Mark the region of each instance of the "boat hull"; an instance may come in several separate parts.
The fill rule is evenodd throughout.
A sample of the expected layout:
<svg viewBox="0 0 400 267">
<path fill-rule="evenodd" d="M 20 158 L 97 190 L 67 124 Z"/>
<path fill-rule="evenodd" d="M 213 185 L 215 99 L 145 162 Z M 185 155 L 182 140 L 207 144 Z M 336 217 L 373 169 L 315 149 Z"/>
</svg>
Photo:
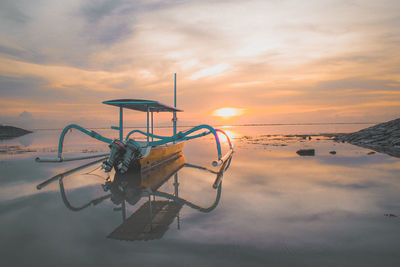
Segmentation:
<svg viewBox="0 0 400 267">
<path fill-rule="evenodd" d="M 145 170 L 151 168 L 152 168 L 162 163 L 178 153 L 182 152 L 184 146 L 184 142 L 180 142 L 176 143 L 170 143 L 162 145 L 152 147 L 148 155 L 143 158 L 139 159 L 139 163 L 143 172 Z"/>
</svg>

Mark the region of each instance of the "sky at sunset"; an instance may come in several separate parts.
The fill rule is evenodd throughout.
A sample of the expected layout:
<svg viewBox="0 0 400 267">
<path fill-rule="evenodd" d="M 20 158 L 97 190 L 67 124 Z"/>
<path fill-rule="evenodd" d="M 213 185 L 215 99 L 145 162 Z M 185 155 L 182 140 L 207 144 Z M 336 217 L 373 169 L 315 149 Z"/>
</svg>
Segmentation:
<svg viewBox="0 0 400 267">
<path fill-rule="evenodd" d="M 59 127 L 72 122 L 89 127 L 103 127 L 117 122 L 117 109 L 100 103 L 105 100 L 127 98 L 153 99 L 173 106 L 173 73 L 178 73 L 178 107 L 186 112 L 179 114 L 179 124 L 193 125 L 199 123 L 222 124 L 331 122 L 382 122 L 400 117 L 400 1 L 370 0 L 350 1 L 284 1 L 124 1 L 112 0 L 90 1 L 78 0 L 62 1 L 40 0 L 36 1 L 0 0 L 0 123 L 13 124 L 30 128 Z M 145 124 L 145 113 L 126 112 L 129 126 Z M 220 108 L 236 108 L 235 116 L 225 118 L 217 116 Z M 170 115 L 158 114 L 159 120 L 170 124 Z"/>
</svg>

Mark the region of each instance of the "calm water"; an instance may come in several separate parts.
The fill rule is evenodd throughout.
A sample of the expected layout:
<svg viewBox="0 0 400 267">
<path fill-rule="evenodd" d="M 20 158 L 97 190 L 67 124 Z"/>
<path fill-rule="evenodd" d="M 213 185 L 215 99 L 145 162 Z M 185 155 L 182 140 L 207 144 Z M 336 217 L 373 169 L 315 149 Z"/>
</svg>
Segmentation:
<svg viewBox="0 0 400 267">
<path fill-rule="evenodd" d="M 326 138 L 315 136 L 310 140 L 299 137 L 283 137 L 276 134 L 348 132 L 360 129 L 367 125 L 236 127 L 225 128 L 234 139 L 235 149 L 230 168 L 224 174 L 219 202 L 211 212 L 202 212 L 185 205 L 160 239 L 148 241 L 121 241 L 106 237 L 122 224 L 122 210 L 109 199 L 78 211 L 72 211 L 64 204 L 57 181 L 41 190 L 36 190 L 36 185 L 54 175 L 84 163 L 76 162 L 57 164 L 33 162 L 36 156 L 50 156 L 55 154 L 59 131 L 40 131 L 30 135 L 0 143 L 1 150 L 9 149 L 8 153 L 0 153 L 0 198 L 1 256 L 2 266 L 114 266 L 118 264 L 135 265 L 196 266 L 400 266 L 400 216 L 400 182 L 400 159 L 377 153 L 368 155 L 369 150 L 346 144 L 338 144 Z M 69 205 L 78 207 L 107 194 L 101 187 L 106 177 L 98 168 L 98 163 L 63 179 Z M 200 169 L 184 167 L 178 173 L 180 197 L 198 206 L 207 207 L 214 204 L 218 191 L 211 187 L 217 175 Z M 210 138 L 186 142 L 184 152 L 186 162 L 210 168 L 215 156 L 215 147 Z M 105 145 L 74 133 L 67 137 L 65 147 L 68 154 L 108 150 Z M 126 218 L 135 213 L 147 200 L 143 198 L 133 206 L 126 202 Z M 158 189 L 173 195 L 175 189 L 173 176 Z M 315 156 L 301 157 L 295 152 L 302 148 L 315 148 Z"/>
</svg>

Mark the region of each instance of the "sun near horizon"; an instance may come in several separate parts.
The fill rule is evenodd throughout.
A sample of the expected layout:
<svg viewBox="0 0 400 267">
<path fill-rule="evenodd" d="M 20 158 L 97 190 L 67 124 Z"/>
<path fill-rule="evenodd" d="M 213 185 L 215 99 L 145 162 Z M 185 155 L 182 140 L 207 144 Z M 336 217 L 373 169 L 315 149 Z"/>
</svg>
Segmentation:
<svg viewBox="0 0 400 267">
<path fill-rule="evenodd" d="M 218 117 L 225 119 L 230 119 L 232 118 L 243 114 L 243 109 L 231 107 L 221 107 L 223 108 L 219 108 L 213 111 L 212 115 Z"/>
</svg>

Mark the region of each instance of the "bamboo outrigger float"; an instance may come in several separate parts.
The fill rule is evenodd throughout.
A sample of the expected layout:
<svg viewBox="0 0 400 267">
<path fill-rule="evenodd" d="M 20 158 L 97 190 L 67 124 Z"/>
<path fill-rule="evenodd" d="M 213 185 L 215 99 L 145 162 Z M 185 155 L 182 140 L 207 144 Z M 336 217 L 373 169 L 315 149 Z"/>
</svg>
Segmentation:
<svg viewBox="0 0 400 267">
<path fill-rule="evenodd" d="M 111 126 L 112 129 L 119 131 L 119 139 L 113 139 L 105 137 L 94 131 L 89 130 L 75 124 L 67 125 L 61 133 L 59 141 L 57 158 L 45 158 L 37 157 L 36 162 L 58 162 L 78 160 L 101 157 L 107 157 L 102 166 L 105 172 L 109 172 L 114 168 L 117 172 L 126 173 L 131 166 L 140 165 L 142 169 L 149 168 L 157 164 L 164 159 L 176 154 L 182 151 L 185 141 L 213 134 L 216 142 L 217 154 L 217 159 L 212 162 L 213 166 L 218 166 L 222 164 L 229 158 L 233 151 L 233 145 L 225 132 L 219 129 L 215 129 L 211 126 L 203 124 L 182 132 L 177 132 L 177 112 L 183 111 L 176 108 L 176 73 L 174 79 L 174 107 L 169 106 L 152 100 L 130 99 L 121 99 L 106 101 L 102 102 L 105 104 L 119 107 L 119 127 Z M 109 144 L 110 152 L 97 154 L 68 157 L 63 157 L 63 146 L 64 138 L 70 129 L 76 129 L 89 136 L 105 143 Z M 146 132 L 139 130 L 130 131 L 124 138 L 124 128 L 123 113 L 124 109 L 130 109 L 147 113 L 147 123 Z M 173 136 L 162 136 L 154 134 L 153 112 L 169 112 L 173 113 Z M 228 141 L 230 150 L 224 155 L 222 155 L 220 139 L 219 140 L 218 133 L 224 134 Z M 142 134 L 146 137 L 146 141 L 140 141 L 130 138 L 134 133 Z M 197 133 L 202 130 L 204 132 Z"/>
</svg>

